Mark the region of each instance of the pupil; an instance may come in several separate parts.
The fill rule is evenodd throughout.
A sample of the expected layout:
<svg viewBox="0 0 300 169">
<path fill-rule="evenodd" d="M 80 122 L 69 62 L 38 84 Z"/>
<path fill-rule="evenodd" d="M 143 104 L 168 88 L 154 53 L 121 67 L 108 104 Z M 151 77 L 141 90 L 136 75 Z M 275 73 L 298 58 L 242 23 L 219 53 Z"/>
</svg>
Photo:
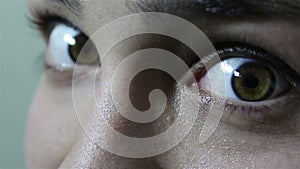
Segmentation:
<svg viewBox="0 0 300 169">
<path fill-rule="evenodd" d="M 245 77 L 245 83 L 246 87 L 254 89 L 255 88 L 259 85 L 259 82 L 257 78 L 253 75 L 249 75 Z"/>
</svg>

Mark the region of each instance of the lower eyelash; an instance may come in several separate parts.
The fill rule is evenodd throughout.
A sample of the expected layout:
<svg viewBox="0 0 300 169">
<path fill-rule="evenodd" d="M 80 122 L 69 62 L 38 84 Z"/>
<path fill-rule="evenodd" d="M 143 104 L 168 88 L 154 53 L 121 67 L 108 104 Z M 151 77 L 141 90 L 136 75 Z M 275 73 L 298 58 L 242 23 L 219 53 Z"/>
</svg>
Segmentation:
<svg viewBox="0 0 300 169">
<path fill-rule="evenodd" d="M 250 50 L 257 48 L 245 45 L 238 45 L 236 44 L 241 44 L 236 42 L 226 46 L 221 45 L 222 49 L 229 49 L 227 50 L 219 50 L 217 51 L 221 58 L 223 60 L 229 57 L 233 53 L 245 52 L 244 55 L 258 55 L 256 59 L 259 59 L 268 63 L 276 69 L 276 70 L 283 71 L 282 73 L 293 86 L 294 90 L 289 90 L 284 96 L 280 96 L 280 98 L 273 98 L 267 101 L 247 103 L 242 101 L 235 101 L 227 99 L 226 100 L 224 115 L 227 119 L 234 117 L 243 121 L 254 122 L 263 124 L 264 123 L 272 123 L 277 122 L 285 118 L 289 118 L 293 112 L 286 112 L 286 109 L 289 109 L 293 104 L 295 105 L 300 102 L 299 91 L 296 89 L 298 84 L 293 82 L 296 80 L 300 80 L 299 76 L 284 62 L 279 58 L 262 50 Z M 196 75 L 200 74 L 204 71 L 206 71 L 202 63 L 199 62 L 192 67 L 193 71 Z M 209 92 L 203 91 L 207 94 L 198 99 L 202 101 L 205 100 L 205 104 L 209 106 L 210 100 L 206 98 L 212 97 Z M 214 66 L 213 62 L 212 64 L 209 63 L 213 60 L 213 57 L 209 58 L 207 63 Z M 236 48 L 229 47 L 234 44 L 240 47 Z M 206 96 L 209 95 L 209 97 Z M 217 98 L 222 99 L 223 98 Z"/>
<path fill-rule="evenodd" d="M 233 115 L 243 116 L 243 118 L 247 119 L 255 113 L 256 114 L 260 112 L 268 109 L 268 106 L 256 106 L 248 105 L 231 101 L 225 98 L 217 97 L 219 96 L 214 96 L 217 102 L 211 103 L 212 99 L 213 96 L 206 91 L 200 91 L 201 98 L 203 98 L 198 100 L 207 100 L 203 103 L 208 106 L 209 106 L 212 104 L 219 104 L 218 102 L 224 103 L 225 102 L 224 112 L 222 113 L 227 113 L 228 117 L 232 116 Z"/>
<path fill-rule="evenodd" d="M 264 105 L 266 106 L 258 106 L 240 105 L 239 106 L 232 104 L 234 103 L 227 103 L 224 111 L 229 114 L 228 118 L 230 118 L 232 116 L 237 116 L 242 117 L 243 120 L 259 122 L 263 122 L 266 118 L 269 119 L 271 114 L 265 114 L 262 112 L 267 112 L 270 110 L 270 106 Z"/>
<path fill-rule="evenodd" d="M 295 112 L 284 112 L 287 106 L 291 106 L 292 104 L 297 105 L 300 101 L 300 96 L 296 93 L 294 91 L 290 91 L 291 94 L 284 97 L 262 102 L 263 103 L 247 103 L 239 102 L 228 99 L 222 98 L 214 95 L 216 102 L 212 103 L 212 96 L 209 92 L 201 90 L 198 100 L 206 106 L 210 106 L 212 104 L 221 104 L 218 102 L 224 103 L 225 101 L 225 105 L 223 115 L 223 120 L 227 121 L 232 118 L 234 118 L 246 123 L 270 124 L 275 123 L 279 121 L 290 117 Z M 292 109 L 296 112 L 297 109 Z M 237 122 L 232 122 L 235 123 Z"/>
<path fill-rule="evenodd" d="M 242 101 L 237 101 L 224 98 L 215 95 L 210 93 L 210 91 L 201 90 L 196 94 L 191 91 L 193 90 L 186 90 L 190 100 L 191 100 L 191 104 L 200 104 L 201 108 L 199 112 L 200 114 L 202 109 L 207 113 L 211 105 L 220 105 L 224 104 L 224 110 L 222 114 L 221 122 L 231 127 L 244 131 L 257 133 L 276 134 L 292 134 L 296 132 L 294 129 L 295 123 L 298 123 L 295 120 L 296 114 L 298 113 L 300 100 L 300 92 L 295 92 L 295 88 L 290 91 L 282 97 L 278 98 L 274 98 L 270 100 L 261 102 L 259 103 L 255 102 L 251 103 Z M 187 88 L 192 85 L 187 84 Z"/>
<path fill-rule="evenodd" d="M 237 117 L 250 122 L 265 123 L 269 124 L 278 122 L 278 121 L 289 118 L 292 115 L 297 111 L 297 109 L 293 109 L 292 106 L 296 107 L 298 105 L 296 104 L 300 102 L 300 97 L 295 95 L 287 95 L 286 97 L 280 98 L 275 99 L 261 103 L 258 105 L 254 103 L 252 105 L 248 104 L 238 103 L 235 102 L 230 100 L 226 101 L 226 105 L 224 113 L 227 113 L 229 118 L 232 116 L 237 116 Z M 295 110 L 293 111 L 291 113 L 291 110 Z"/>
</svg>

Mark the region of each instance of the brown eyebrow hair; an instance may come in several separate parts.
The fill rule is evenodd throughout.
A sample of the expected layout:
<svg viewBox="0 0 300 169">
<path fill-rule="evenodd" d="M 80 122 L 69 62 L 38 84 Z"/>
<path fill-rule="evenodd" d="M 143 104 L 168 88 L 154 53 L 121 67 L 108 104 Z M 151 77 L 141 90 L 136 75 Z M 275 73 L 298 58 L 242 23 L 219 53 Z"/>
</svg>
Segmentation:
<svg viewBox="0 0 300 169">
<path fill-rule="evenodd" d="M 126 3 L 131 10 L 142 12 L 173 12 L 177 10 L 189 10 L 195 12 L 199 11 L 203 11 L 210 14 L 234 17 L 260 16 L 274 16 L 291 17 L 295 17 L 300 15 L 300 1 L 294 0 L 127 0 Z"/>
</svg>

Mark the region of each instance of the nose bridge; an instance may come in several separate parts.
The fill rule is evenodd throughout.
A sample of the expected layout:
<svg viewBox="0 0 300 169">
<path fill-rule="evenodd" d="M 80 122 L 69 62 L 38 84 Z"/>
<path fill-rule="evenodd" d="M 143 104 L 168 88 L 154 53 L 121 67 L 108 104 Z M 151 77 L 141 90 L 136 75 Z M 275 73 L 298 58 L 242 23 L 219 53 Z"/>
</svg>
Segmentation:
<svg viewBox="0 0 300 169">
<path fill-rule="evenodd" d="M 137 74 L 137 76 L 130 85 L 130 93 L 116 93 L 125 96 L 119 97 L 121 101 L 128 102 L 127 98 L 130 98 L 130 102 L 138 109 L 142 111 L 147 109 L 149 105 L 147 93 L 148 93 L 154 88 L 159 88 L 161 87 L 152 81 L 160 81 L 160 79 L 165 79 L 156 71 L 146 71 L 143 75 L 133 71 L 137 65 L 136 62 L 129 63 L 121 74 L 125 79 L 120 78 L 120 79 L 113 80 L 114 74 L 120 64 L 127 57 L 123 57 L 134 51 L 130 46 L 135 44 L 129 43 L 124 47 L 115 48 L 102 60 L 100 70 L 97 74 L 94 93 L 91 94 L 95 96 L 95 104 L 91 104 L 95 107 L 89 109 L 92 111 L 84 121 L 81 121 L 84 133 L 77 139 L 71 151 L 61 165 L 60 168 L 101 168 L 105 169 L 124 168 L 127 164 L 129 168 L 160 168 L 153 158 L 136 159 L 132 159 L 118 156 L 111 153 L 106 150 L 104 144 L 110 144 L 113 146 L 118 146 L 118 142 L 121 141 L 109 133 L 109 127 L 122 134 L 129 137 L 139 137 L 143 138 L 155 135 L 157 124 L 152 123 L 146 124 L 137 124 L 120 115 L 115 105 L 112 95 L 112 86 L 123 89 L 122 81 L 125 80 L 128 74 Z M 147 77 L 153 77 L 154 74 L 156 78 L 147 83 Z M 164 88 L 168 88 L 166 84 L 163 84 Z M 165 81 L 169 81 L 168 77 Z M 118 164 L 122 162 L 125 164 Z"/>
</svg>

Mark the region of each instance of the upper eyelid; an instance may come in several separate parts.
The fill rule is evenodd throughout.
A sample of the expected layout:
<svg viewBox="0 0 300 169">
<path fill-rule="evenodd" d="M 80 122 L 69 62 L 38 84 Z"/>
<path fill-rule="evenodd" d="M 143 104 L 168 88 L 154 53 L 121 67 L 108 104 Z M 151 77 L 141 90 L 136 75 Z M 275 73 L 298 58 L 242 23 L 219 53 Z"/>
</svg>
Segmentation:
<svg viewBox="0 0 300 169">
<path fill-rule="evenodd" d="M 217 55 L 215 54 L 205 57 L 207 61 L 204 66 L 201 62 L 195 63 L 192 67 L 193 72 L 197 74 L 204 70 L 207 71 L 205 66 L 210 65 L 214 65 L 215 60 L 214 58 L 219 56 L 221 61 L 229 58 L 225 54 L 232 55 L 237 54 L 237 52 L 242 53 L 246 55 L 249 54 L 246 58 L 248 57 L 252 59 L 260 60 L 268 65 L 273 67 L 285 76 L 290 83 L 299 91 L 300 91 L 300 75 L 286 63 L 279 57 L 267 51 L 265 51 L 259 47 L 254 46 L 246 44 L 243 44 L 239 42 L 232 42 L 226 41 L 228 42 L 223 42 L 215 43 L 215 46 L 217 50 Z M 256 51 L 256 58 L 253 58 L 249 57 L 250 53 L 246 53 L 246 50 L 252 50 L 252 49 Z M 220 51 L 224 49 L 224 50 L 228 49 L 228 51 Z"/>
<path fill-rule="evenodd" d="M 41 10 L 43 9 L 32 9 L 30 10 L 31 14 L 31 17 L 29 18 L 30 22 L 34 24 L 43 35 L 46 40 L 48 41 L 48 38 L 52 30 L 55 26 L 56 25 L 60 23 L 66 25 L 82 32 L 82 30 L 71 21 L 65 17 L 62 16 L 51 10 L 47 9 Z"/>
<path fill-rule="evenodd" d="M 39 10 L 36 10 L 33 12 L 36 19 L 35 18 L 32 22 L 37 25 L 40 29 L 45 35 L 47 38 L 51 32 L 51 26 L 49 25 L 53 24 L 62 23 L 66 25 L 74 28 L 78 30 L 80 30 L 80 29 L 67 19 L 64 18 L 58 15 L 52 13 L 47 10 L 43 11 Z M 294 70 L 290 69 L 289 68 L 287 73 L 293 74 L 292 78 L 295 79 L 295 85 L 299 86 L 300 89 L 300 78 L 294 78 L 295 77 L 299 77 L 299 75 Z"/>
<path fill-rule="evenodd" d="M 300 52 L 299 43 L 299 39 L 300 35 L 298 29 L 299 31 L 299 25 L 295 24 L 291 19 L 290 21 L 284 20 L 262 20 L 264 21 L 255 22 L 255 21 L 247 23 L 239 23 L 230 25 L 228 32 L 230 34 L 236 38 L 240 37 L 243 40 L 250 44 L 260 47 L 269 51 L 274 55 L 277 56 L 295 70 L 300 72 L 298 65 L 300 60 L 294 57 Z"/>
<path fill-rule="evenodd" d="M 296 54 L 300 52 L 300 48 L 297 47 L 298 42 L 298 38 L 294 38 L 300 36 L 297 32 L 297 25 L 291 24 L 285 22 L 274 20 L 270 20 L 272 21 L 256 22 L 245 21 L 241 23 L 238 21 L 235 23 L 229 23 L 224 26 L 222 30 L 218 27 L 213 28 L 208 31 L 209 37 L 212 37 L 213 44 L 223 41 L 233 41 L 244 42 L 261 48 L 271 52 L 275 56 L 277 56 L 295 70 L 296 74 L 300 75 L 299 74 L 300 70 L 298 65 L 300 60 L 298 58 Z M 245 26 L 250 24 L 250 27 Z M 228 23 L 225 20 L 224 23 Z"/>
</svg>

